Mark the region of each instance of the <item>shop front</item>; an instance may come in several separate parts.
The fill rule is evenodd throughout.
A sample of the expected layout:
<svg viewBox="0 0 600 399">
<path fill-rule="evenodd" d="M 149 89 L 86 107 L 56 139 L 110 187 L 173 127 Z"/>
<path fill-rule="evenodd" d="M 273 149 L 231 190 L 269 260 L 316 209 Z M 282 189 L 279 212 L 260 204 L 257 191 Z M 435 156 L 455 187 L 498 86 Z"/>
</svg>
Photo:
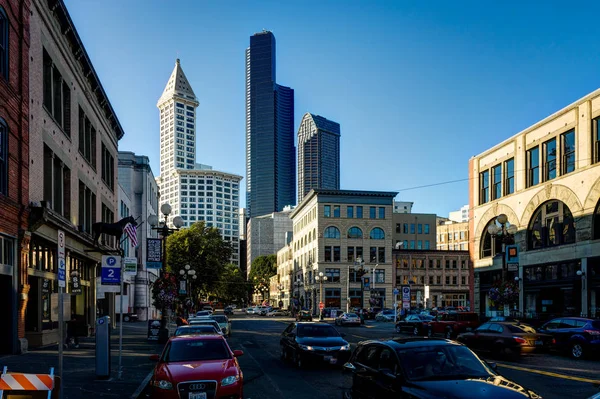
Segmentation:
<svg viewBox="0 0 600 399">
<path fill-rule="evenodd" d="M 332 308 L 341 309 L 341 289 L 339 288 L 326 288 L 325 291 L 325 307 L 328 308 Z"/>
<path fill-rule="evenodd" d="M 15 255 L 16 239 L 5 235 L 0 235 L 0 305 L 0 317 L 4 324 L 0 331 L 0 355 L 13 353 L 16 346 L 17 335 L 16 292 L 16 259 Z"/>
<path fill-rule="evenodd" d="M 600 318 L 600 257 L 596 257 L 594 258 L 589 258 L 587 268 L 589 277 L 588 278 L 589 285 L 588 296 L 589 312 L 587 313 L 588 317 L 593 318 Z"/>
</svg>

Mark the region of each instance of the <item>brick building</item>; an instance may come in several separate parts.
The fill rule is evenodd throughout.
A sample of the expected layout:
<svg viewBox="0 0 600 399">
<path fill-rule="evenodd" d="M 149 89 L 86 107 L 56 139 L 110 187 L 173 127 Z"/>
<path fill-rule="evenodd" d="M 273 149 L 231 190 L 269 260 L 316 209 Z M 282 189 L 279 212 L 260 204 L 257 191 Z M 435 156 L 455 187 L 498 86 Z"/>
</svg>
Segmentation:
<svg viewBox="0 0 600 399">
<path fill-rule="evenodd" d="M 28 129 L 29 95 L 29 30 L 30 2 L 26 0 L 0 0 L 0 300 L 3 325 L 0 329 L 0 355 L 21 352 L 20 338 L 24 338 L 24 311 L 28 293 L 27 278 L 27 256 L 29 237 L 27 231 L 28 209 L 28 190 L 29 136 Z"/>
</svg>

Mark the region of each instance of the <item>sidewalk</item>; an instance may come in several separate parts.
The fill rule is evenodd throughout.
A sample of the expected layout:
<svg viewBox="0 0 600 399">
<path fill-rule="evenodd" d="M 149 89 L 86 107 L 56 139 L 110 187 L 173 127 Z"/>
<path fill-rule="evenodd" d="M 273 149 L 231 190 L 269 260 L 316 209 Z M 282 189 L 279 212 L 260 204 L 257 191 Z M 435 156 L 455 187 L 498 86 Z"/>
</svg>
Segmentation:
<svg viewBox="0 0 600 399">
<path fill-rule="evenodd" d="M 86 397 L 101 397 L 115 399 L 130 399 L 152 370 L 156 363 L 149 360 L 149 355 L 162 352 L 162 345 L 147 341 L 147 328 L 145 322 L 123 323 L 123 349 L 122 354 L 123 376 L 122 380 L 118 382 L 118 327 L 112 331 L 111 342 L 111 378 L 107 380 L 97 380 L 95 373 L 95 343 L 94 338 L 81 338 L 79 349 L 65 349 L 63 353 L 63 373 L 62 390 L 64 399 L 76 399 Z M 50 367 L 55 367 L 55 373 L 58 374 L 58 346 L 53 346 L 34 350 L 22 355 L 0 357 L 0 368 L 7 366 L 9 372 L 37 373 L 48 374 Z"/>
</svg>

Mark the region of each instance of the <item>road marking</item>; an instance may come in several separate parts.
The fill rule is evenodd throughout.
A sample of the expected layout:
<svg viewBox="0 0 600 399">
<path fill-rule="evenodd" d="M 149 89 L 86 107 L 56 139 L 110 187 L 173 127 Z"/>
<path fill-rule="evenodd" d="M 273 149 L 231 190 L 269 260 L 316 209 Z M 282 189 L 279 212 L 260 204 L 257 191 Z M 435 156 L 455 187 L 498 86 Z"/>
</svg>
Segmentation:
<svg viewBox="0 0 600 399">
<path fill-rule="evenodd" d="M 578 377 L 555 373 L 541 370 L 531 369 L 501 363 L 497 363 L 497 366 L 511 369 L 533 373 L 558 378 L 594 384 L 600 384 L 600 380 L 588 379 L 589 378 Z"/>
<path fill-rule="evenodd" d="M 369 340 L 373 339 L 371 338 L 370 338 L 354 334 L 349 334 L 351 335 L 358 338 Z"/>
<path fill-rule="evenodd" d="M 131 396 L 130 398 L 133 399 L 137 399 L 145 388 L 149 382 L 153 374 L 153 373 L 154 370 L 149 373 L 136 390 Z"/>
</svg>

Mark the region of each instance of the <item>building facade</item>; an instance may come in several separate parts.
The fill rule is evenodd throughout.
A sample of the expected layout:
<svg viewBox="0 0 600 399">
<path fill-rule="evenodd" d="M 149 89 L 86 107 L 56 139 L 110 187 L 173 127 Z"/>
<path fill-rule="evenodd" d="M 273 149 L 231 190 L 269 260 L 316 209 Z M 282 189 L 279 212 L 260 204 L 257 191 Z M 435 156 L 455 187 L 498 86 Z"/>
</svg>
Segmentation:
<svg viewBox="0 0 600 399">
<path fill-rule="evenodd" d="M 345 310 L 351 307 L 391 307 L 393 303 L 393 274 L 392 265 L 393 221 L 392 217 L 393 199 L 397 193 L 389 192 L 316 189 L 311 191 L 291 214 L 293 225 L 293 261 L 290 279 L 292 290 L 291 296 L 298 301 L 300 306 L 310 309 L 315 315 L 318 310 L 318 305 L 322 298 L 325 307 Z M 367 276 L 371 277 L 370 286 L 364 288 L 364 281 L 356 272 L 361 268 L 369 270 Z M 329 278 L 322 286 L 323 292 L 315 278 L 321 272 Z"/>
<path fill-rule="evenodd" d="M 29 290 L 26 311 L 25 335 L 30 346 L 46 345 L 58 342 L 58 231 L 65 232 L 66 293 L 71 293 L 69 278 L 76 272 L 81 277 L 82 293 L 65 296 L 65 316 L 68 321 L 73 314 L 82 324 L 94 325 L 97 313 L 114 315 L 114 295 L 110 294 L 104 299 L 96 300 L 96 283 L 101 255 L 92 240 L 92 224 L 98 222 L 114 222 L 118 216 L 117 145 L 124 132 L 96 73 L 63 1 L 32 0 L 30 16 L 30 72 L 29 76 L 30 118 L 30 153 L 29 180 L 38 183 L 30 187 L 29 196 L 31 205 L 30 226 L 31 237 L 27 283 Z M 118 243 L 111 237 L 101 237 L 99 243 L 103 250 L 115 249 Z"/>
<path fill-rule="evenodd" d="M 0 0 L 0 301 L 3 305 L 4 325 L 0 330 L 0 355 L 6 354 L 19 353 L 27 349 L 20 344 L 25 336 L 25 312 L 29 288 L 27 277 L 30 235 L 28 231 L 29 173 L 29 39 L 30 0 Z"/>
<path fill-rule="evenodd" d="M 469 209 L 470 250 L 475 268 L 475 310 L 490 315 L 515 309 L 525 317 L 542 318 L 564 315 L 599 317 L 598 303 L 600 296 L 600 90 L 596 90 L 566 107 L 469 160 L 470 194 Z M 490 289 L 503 281 L 514 281 L 518 279 L 519 297 L 514 303 L 499 305 L 490 300 Z M 503 241 L 498 229 L 511 227 L 518 231 L 506 241 L 513 241 L 519 250 L 518 265 L 503 268 Z"/>
<path fill-rule="evenodd" d="M 432 214 L 402 213 L 396 213 L 392 214 L 394 227 L 393 234 L 394 249 L 416 249 L 423 250 L 434 249 L 436 244 L 436 215 Z"/>
<path fill-rule="evenodd" d="M 291 239 L 292 225 L 292 221 L 290 217 L 292 211 L 291 207 L 282 212 L 276 212 L 266 215 L 252 218 L 248 221 L 247 228 L 246 242 L 247 248 L 246 272 L 248 277 L 251 270 L 252 262 L 259 256 L 276 254 L 279 249 L 287 245 Z"/>
<path fill-rule="evenodd" d="M 472 299 L 473 268 L 471 264 L 468 251 L 416 250 L 393 250 L 394 262 L 394 278 L 396 286 L 411 285 L 411 308 L 456 307 L 471 307 Z"/>
<path fill-rule="evenodd" d="M 280 211 L 287 205 L 294 205 L 296 198 L 295 192 L 296 170 L 294 135 L 294 90 L 276 83 L 276 46 L 275 37 L 272 32 L 264 31 L 250 36 L 250 46 L 246 50 L 246 194 L 246 207 L 249 218 Z"/>
<path fill-rule="evenodd" d="M 298 204 L 302 201 L 305 195 L 312 189 L 329 189 L 338 190 L 340 186 L 340 125 L 336 122 L 327 119 L 322 116 L 306 113 L 301 122 L 298 132 Z"/>
<path fill-rule="evenodd" d="M 454 211 L 449 212 L 449 216 L 448 218 L 452 221 L 459 223 L 468 222 L 469 220 L 469 205 L 467 204 L 460 208 L 460 210 Z"/>
<path fill-rule="evenodd" d="M 239 266 L 239 187 L 242 176 L 216 170 L 211 166 L 195 163 L 196 108 L 199 103 L 178 60 L 157 105 L 160 112 L 160 176 L 156 179 L 160 190 L 160 205 L 167 203 L 173 208 L 169 220 L 176 216 L 182 216 L 185 228 L 198 221 L 204 221 L 208 227 L 217 227 L 225 240 L 232 243 L 233 251 L 231 262 Z"/>
<path fill-rule="evenodd" d="M 436 246 L 438 250 L 461 251 L 468 251 L 469 239 L 469 226 L 468 222 L 463 222 L 459 223 L 450 221 L 443 221 L 437 224 L 437 241 Z"/>
<path fill-rule="evenodd" d="M 394 213 L 412 213 L 412 208 L 414 204 L 413 202 L 403 201 L 394 201 Z"/>
<path fill-rule="evenodd" d="M 279 289 L 279 300 L 283 302 L 283 309 L 289 309 L 291 304 L 290 300 L 293 289 L 294 291 L 293 280 L 294 263 L 293 252 L 293 245 L 290 241 L 290 243 L 281 248 L 277 253 L 277 273 L 279 284 L 278 291 Z"/>
<path fill-rule="evenodd" d="M 157 231 L 153 230 L 147 221 L 149 216 L 158 214 L 158 203 L 159 193 L 157 184 L 151 168 L 149 158 L 143 155 L 137 155 L 131 152 L 119 151 L 118 156 L 118 172 L 119 184 L 122 188 L 126 196 L 130 198 L 131 204 L 127 214 L 133 216 L 138 224 L 137 234 L 138 246 L 131 250 L 129 256 L 136 256 L 138 264 L 137 272 L 132 281 L 133 285 L 129 291 L 130 311 L 138 314 L 139 320 L 143 321 L 157 317 L 157 311 L 152 304 L 151 291 L 151 285 L 158 278 L 159 270 L 146 267 L 147 245 L 147 237 L 157 237 Z M 120 212 L 124 214 L 124 209 Z"/>
</svg>

